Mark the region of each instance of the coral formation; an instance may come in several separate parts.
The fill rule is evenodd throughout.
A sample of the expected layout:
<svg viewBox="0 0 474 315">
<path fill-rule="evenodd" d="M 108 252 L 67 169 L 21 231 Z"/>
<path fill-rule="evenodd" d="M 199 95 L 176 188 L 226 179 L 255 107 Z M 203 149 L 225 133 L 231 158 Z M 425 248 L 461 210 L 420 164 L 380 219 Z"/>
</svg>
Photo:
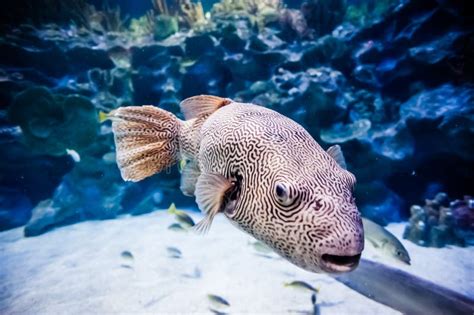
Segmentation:
<svg viewBox="0 0 474 315">
<path fill-rule="evenodd" d="M 153 30 L 154 38 L 157 40 L 162 40 L 174 34 L 178 31 L 178 23 L 177 18 L 171 16 L 165 15 L 159 15 L 154 17 L 154 26 Z"/>
<path fill-rule="evenodd" d="M 419 245 L 431 247 L 442 247 L 452 244 L 462 246 L 470 246 L 474 245 L 474 198 L 470 196 L 466 196 L 461 200 L 455 200 L 450 202 L 446 193 L 438 193 L 434 199 L 426 199 L 424 206 L 415 205 L 411 206 L 410 210 L 411 216 L 408 224 L 404 232 L 404 237 Z"/>
<path fill-rule="evenodd" d="M 193 2 L 190 0 L 175 0 L 171 1 L 161 0 L 152 0 L 154 14 L 163 16 L 174 17 L 179 20 L 180 24 L 187 28 L 194 28 L 200 24 L 204 24 L 206 21 L 201 1 Z"/>
<path fill-rule="evenodd" d="M 374 20 L 380 19 L 382 16 L 391 10 L 393 6 L 398 5 L 399 1 L 389 0 L 367 0 L 365 1 L 357 1 L 347 6 L 346 15 L 346 20 L 356 25 L 364 25 Z"/>
<path fill-rule="evenodd" d="M 252 26 L 256 26 L 261 31 L 267 23 L 278 21 L 283 7 L 283 2 L 279 0 L 223 0 L 214 4 L 211 11 L 212 16 L 218 19 L 241 19 L 243 18 L 249 20 Z"/>
<path fill-rule="evenodd" d="M 89 145 L 96 137 L 98 129 L 97 112 L 91 102 L 85 97 L 73 95 L 65 96 L 57 94 L 53 95 L 45 87 L 35 87 L 26 90 L 18 94 L 8 112 L 10 120 L 21 127 L 25 143 L 33 150 L 40 153 L 54 155 L 62 155 L 66 153 L 66 149 L 81 151 Z"/>
<path fill-rule="evenodd" d="M 181 29 L 185 30 L 190 29 L 199 30 L 207 24 L 207 22 L 201 2 L 193 2 L 189 0 L 175 0 L 171 1 L 161 0 L 152 0 L 153 9 L 149 10 L 145 15 L 139 18 L 132 19 L 130 23 L 130 33 L 135 40 L 142 41 L 151 35 L 158 41 L 164 40 L 177 32 Z"/>
<path fill-rule="evenodd" d="M 185 25 L 191 28 L 196 27 L 201 24 L 206 23 L 206 20 L 201 2 L 199 1 L 195 3 L 188 0 L 181 0 L 179 4 L 181 16 L 183 21 Z"/>
<path fill-rule="evenodd" d="M 303 16 L 304 16 L 309 27 L 315 30 L 316 34 L 320 36 L 330 33 L 335 27 L 342 23 L 346 12 L 346 6 L 347 8 L 346 0 L 309 0 L 311 1 L 306 1 L 302 4 L 301 9 Z"/>
<path fill-rule="evenodd" d="M 82 26 L 83 25 L 90 30 L 105 34 L 111 32 L 122 32 L 126 30 L 125 24 L 127 23 L 128 17 L 123 18 L 119 6 L 113 7 L 106 5 L 101 10 L 97 10 L 94 5 L 86 5 L 82 11 L 78 11 L 81 13 Z"/>
</svg>

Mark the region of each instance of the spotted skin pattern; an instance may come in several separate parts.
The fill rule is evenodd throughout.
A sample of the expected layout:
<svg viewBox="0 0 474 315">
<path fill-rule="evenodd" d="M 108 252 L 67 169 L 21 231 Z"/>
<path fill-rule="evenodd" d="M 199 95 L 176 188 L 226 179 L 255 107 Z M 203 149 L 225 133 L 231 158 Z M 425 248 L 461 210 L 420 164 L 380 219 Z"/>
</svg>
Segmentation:
<svg viewBox="0 0 474 315">
<path fill-rule="evenodd" d="M 224 210 L 225 215 L 240 228 L 274 249 L 278 254 L 304 269 L 315 272 L 342 272 L 354 269 L 358 261 L 350 266 L 341 266 L 324 260 L 322 255 L 349 256 L 357 256 L 362 252 L 364 244 L 362 221 L 352 194 L 356 179 L 351 173 L 340 167 L 334 159 L 320 147 L 304 128 L 290 119 L 274 111 L 255 105 L 232 102 L 208 116 L 186 121 L 182 126 L 180 135 L 181 155 L 196 161 L 201 174 L 220 174 L 236 183 L 240 189 L 234 208 Z M 280 200 L 276 191 L 278 185 L 283 185 L 288 192 L 288 198 L 284 203 Z"/>
</svg>

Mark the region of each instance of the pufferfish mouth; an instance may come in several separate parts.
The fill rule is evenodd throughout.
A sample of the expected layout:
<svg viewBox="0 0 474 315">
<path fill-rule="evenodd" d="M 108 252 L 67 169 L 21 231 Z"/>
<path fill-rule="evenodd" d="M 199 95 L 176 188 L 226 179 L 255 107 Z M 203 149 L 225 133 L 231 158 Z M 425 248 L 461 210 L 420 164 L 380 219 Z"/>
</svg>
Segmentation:
<svg viewBox="0 0 474 315">
<path fill-rule="evenodd" d="M 339 273 L 351 271 L 357 267 L 361 256 L 361 254 L 350 256 L 337 255 L 327 254 L 323 254 L 321 258 L 324 265 L 323 268 L 326 272 Z"/>
</svg>

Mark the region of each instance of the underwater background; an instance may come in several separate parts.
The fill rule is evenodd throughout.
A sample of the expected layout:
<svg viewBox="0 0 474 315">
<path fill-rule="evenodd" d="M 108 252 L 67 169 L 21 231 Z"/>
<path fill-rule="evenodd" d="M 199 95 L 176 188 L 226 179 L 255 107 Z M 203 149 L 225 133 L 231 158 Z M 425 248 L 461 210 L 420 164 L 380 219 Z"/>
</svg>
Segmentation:
<svg viewBox="0 0 474 315">
<path fill-rule="evenodd" d="M 173 202 L 178 208 L 198 211 L 193 198 L 184 197 L 179 188 L 180 175 L 177 166 L 138 183 L 123 182 L 116 164 L 111 122 L 100 122 L 99 114 L 121 106 L 151 104 L 170 111 L 182 118 L 179 108 L 180 100 L 199 94 L 211 94 L 260 105 L 273 109 L 300 123 L 324 149 L 339 143 L 346 158 L 348 168 L 357 178 L 355 194 L 361 215 L 383 225 L 400 223 L 394 228 L 414 252 L 450 246 L 464 250 L 460 256 L 474 260 L 474 40 L 474 18 L 463 1 L 423 0 L 286 0 L 242 0 L 198 1 L 184 0 L 100 1 L 20 0 L 3 3 L 0 17 L 0 230 L 4 236 L 1 252 L 6 253 L 12 230 L 20 238 L 48 235 L 59 227 L 74 229 L 73 224 L 83 221 L 121 218 L 126 215 L 138 216 L 169 208 Z M 465 292 L 474 289 L 470 265 L 462 263 L 467 281 Z M 0 300 L 5 301 L 13 289 L 0 285 Z M 0 267 L 8 265 L 8 256 L 4 253 Z M 164 233 L 171 230 L 167 221 L 162 228 Z M 55 241 L 49 241 L 48 248 L 54 252 Z M 15 280 L 10 271 L 0 275 Z M 144 223 L 143 231 L 156 232 Z"/>
</svg>

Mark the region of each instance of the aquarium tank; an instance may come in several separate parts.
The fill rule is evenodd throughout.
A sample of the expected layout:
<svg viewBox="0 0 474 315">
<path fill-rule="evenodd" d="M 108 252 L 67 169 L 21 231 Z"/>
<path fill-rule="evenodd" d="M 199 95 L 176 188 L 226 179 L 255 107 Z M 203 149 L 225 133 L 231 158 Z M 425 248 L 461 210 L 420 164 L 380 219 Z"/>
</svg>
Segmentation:
<svg viewBox="0 0 474 315">
<path fill-rule="evenodd" d="M 474 15 L 461 0 L 18 0 L 1 3 L 0 17 L 0 314 L 466 314 L 474 315 Z"/>
</svg>

